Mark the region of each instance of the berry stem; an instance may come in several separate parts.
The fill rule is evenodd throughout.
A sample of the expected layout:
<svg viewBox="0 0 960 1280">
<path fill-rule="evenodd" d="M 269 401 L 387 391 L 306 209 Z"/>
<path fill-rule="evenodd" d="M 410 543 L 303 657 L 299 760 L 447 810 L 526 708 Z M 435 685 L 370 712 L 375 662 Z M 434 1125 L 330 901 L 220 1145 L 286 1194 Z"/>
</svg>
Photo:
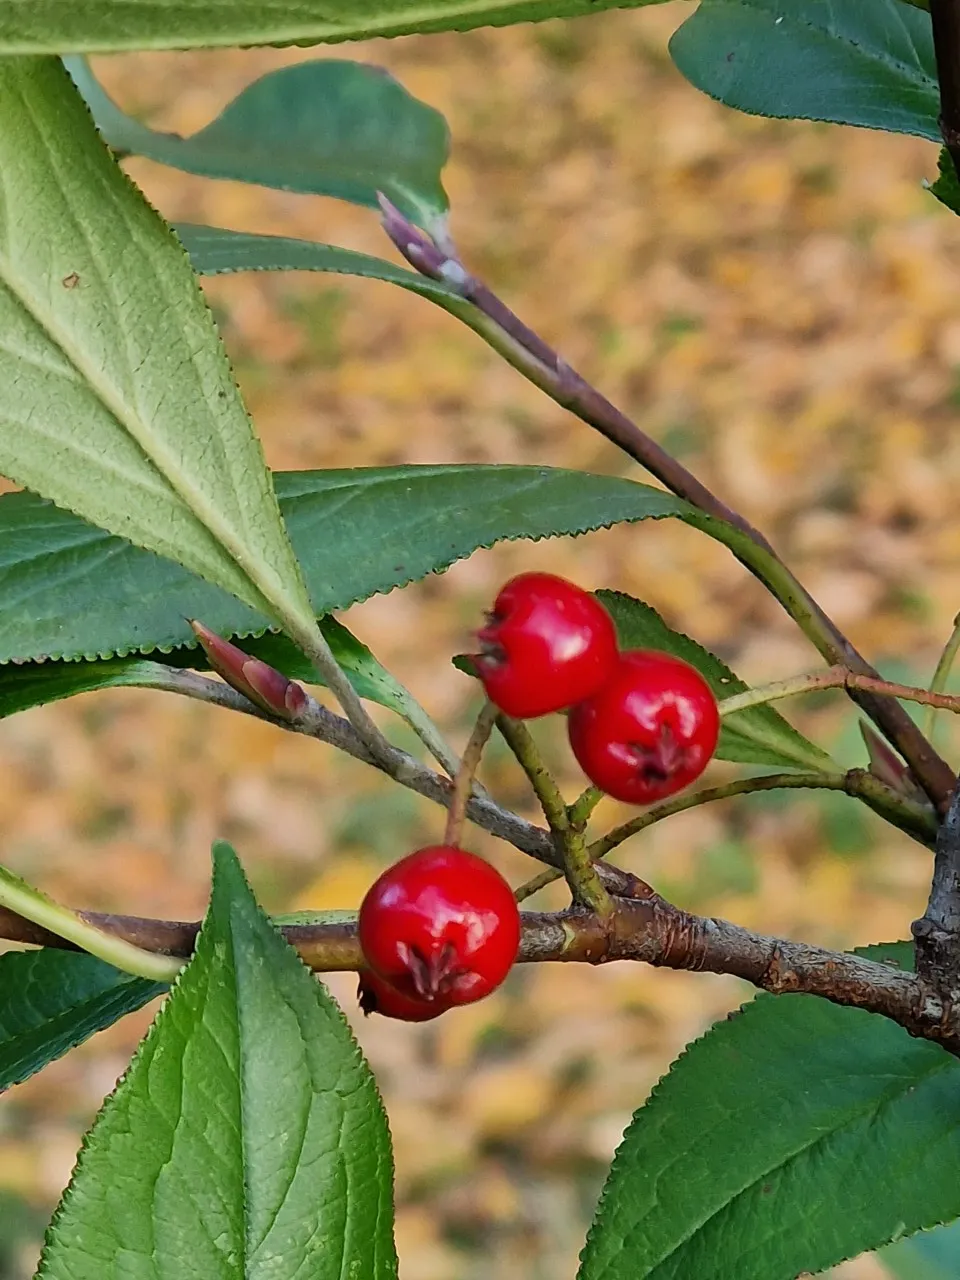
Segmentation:
<svg viewBox="0 0 960 1280">
<path fill-rule="evenodd" d="M 496 708 L 487 700 L 479 714 L 456 773 L 450 798 L 443 842 L 450 846 L 460 846 L 464 822 L 476 772 L 497 716 Z"/>
<path fill-rule="evenodd" d="M 497 727 L 526 774 L 541 806 L 562 857 L 564 874 L 575 903 L 594 911 L 599 917 L 609 916 L 614 910 L 613 901 L 602 881 L 587 849 L 583 828 L 571 823 L 567 807 L 553 778 L 543 761 L 532 735 L 524 723 L 501 714 L 497 718 Z M 555 878 L 562 874 L 557 870 Z"/>
<path fill-rule="evenodd" d="M 568 814 L 570 825 L 575 828 L 584 829 L 597 806 L 604 797 L 604 793 L 599 787 L 589 786 L 584 791 L 568 808 Z"/>
</svg>

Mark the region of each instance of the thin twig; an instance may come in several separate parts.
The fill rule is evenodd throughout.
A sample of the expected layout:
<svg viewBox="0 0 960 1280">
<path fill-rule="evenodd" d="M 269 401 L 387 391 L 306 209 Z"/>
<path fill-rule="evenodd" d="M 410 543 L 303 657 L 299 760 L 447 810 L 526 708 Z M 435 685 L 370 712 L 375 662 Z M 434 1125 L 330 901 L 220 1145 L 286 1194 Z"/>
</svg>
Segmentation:
<svg viewBox="0 0 960 1280">
<path fill-rule="evenodd" d="M 840 689 L 865 691 L 892 698 L 897 698 L 960 714 L 960 697 L 918 687 L 905 685 L 856 673 L 839 664 L 823 671 L 791 677 L 762 686 L 758 686 L 724 699 L 719 704 L 720 715 L 726 716 L 752 707 L 819 690 Z"/>
<path fill-rule="evenodd" d="M 859 674 L 879 679 L 879 673 L 869 664 L 778 557 L 768 540 L 737 512 L 728 507 L 701 482 L 585 380 L 481 282 L 471 275 L 459 260 L 449 257 L 386 201 L 382 200 L 385 230 L 402 255 L 421 273 L 456 287 L 463 300 L 433 299 L 469 326 L 515 368 L 558 403 L 577 415 L 654 475 L 674 493 L 708 515 L 721 519 L 743 535 L 742 544 L 730 548 L 740 561 L 766 585 L 830 664 L 842 664 Z M 931 801 L 943 812 L 956 777 L 899 703 L 852 687 L 849 694 L 899 750 Z"/>
<path fill-rule="evenodd" d="M 497 717 L 496 707 L 488 700 L 481 709 L 455 775 L 447 815 L 444 838 L 444 844 L 455 846 L 460 845 L 467 806 L 478 766 Z"/>
<path fill-rule="evenodd" d="M 725 784 L 681 794 L 645 811 L 597 839 L 587 849 L 592 860 L 598 861 L 627 840 L 665 819 L 708 803 L 758 792 L 786 789 L 826 790 L 843 791 L 862 800 L 882 816 L 927 845 L 933 842 L 938 827 L 932 812 L 904 798 L 864 770 L 851 770 L 846 773 L 800 772 L 785 772 L 735 780 Z M 518 901 L 523 901 L 561 877 L 561 871 L 549 867 L 518 888 L 515 895 Z M 897 808 L 893 814 L 894 796 Z"/>
<path fill-rule="evenodd" d="M 718 786 L 681 794 L 657 805 L 613 829 L 592 843 L 589 850 L 594 860 L 606 857 L 612 850 L 637 834 L 667 818 L 699 806 L 721 800 L 757 792 L 785 789 L 812 789 L 845 790 L 847 778 L 842 774 L 811 773 L 785 772 L 750 778 L 743 778 Z"/>
<path fill-rule="evenodd" d="M 387 774 L 402 785 L 445 808 L 449 806 L 453 785 L 449 778 L 441 776 L 403 751 L 395 750 L 395 758 L 388 763 L 375 759 L 347 720 L 321 706 L 308 692 L 306 703 L 294 724 L 283 722 L 253 704 L 228 685 L 190 670 L 145 662 L 138 665 L 137 677 L 130 687 L 142 687 L 174 693 L 218 707 L 242 713 L 327 744 Z M 467 818 L 478 826 L 541 862 L 560 867 L 563 860 L 551 833 L 499 805 L 485 794 L 475 794 L 467 803 Z M 624 893 L 632 877 L 613 868 L 604 868 L 600 873 L 610 893 Z"/>
<path fill-rule="evenodd" d="M 526 774 L 541 805 L 562 856 L 563 870 L 575 902 L 595 912 L 601 917 L 609 915 L 613 909 L 613 903 L 588 852 L 582 826 L 572 826 L 567 807 L 553 778 L 543 761 L 532 736 L 524 723 L 501 714 L 497 719 L 497 726 Z"/>
</svg>

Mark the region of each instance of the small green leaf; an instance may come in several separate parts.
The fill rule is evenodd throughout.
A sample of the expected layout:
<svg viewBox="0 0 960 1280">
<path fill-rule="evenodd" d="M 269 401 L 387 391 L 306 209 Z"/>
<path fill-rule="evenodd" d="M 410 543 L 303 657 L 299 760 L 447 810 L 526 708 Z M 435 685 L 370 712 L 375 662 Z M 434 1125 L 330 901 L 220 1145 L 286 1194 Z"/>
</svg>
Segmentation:
<svg viewBox="0 0 960 1280">
<path fill-rule="evenodd" d="M 935 1044 L 917 1040 L 888 1019 L 807 995 L 760 996 L 686 1049 L 632 1120 L 616 1156 L 582 1256 L 581 1280 L 793 1280 L 801 1272 L 815 1272 L 910 1232 L 960 1215 L 960 1062 Z M 870 959 L 910 967 L 911 948 L 907 943 L 865 949 Z"/>
<path fill-rule="evenodd" d="M 310 622 L 309 602 L 277 506 L 271 479 L 189 262 L 164 225 L 107 153 L 78 94 L 57 59 L 0 58 L 0 164 L 4 194 L 0 216 L 0 473 L 140 546 L 171 558 L 279 621 Z"/>
<path fill-rule="evenodd" d="M 464 305 L 461 295 L 448 286 L 376 257 L 330 245 L 282 237 L 244 233 L 221 228 L 190 224 L 176 224 L 174 228 L 196 271 L 204 276 L 249 271 L 313 271 L 375 279 L 391 283 L 439 303 Z"/>
<path fill-rule="evenodd" d="M 960 1273 L 960 1222 L 953 1222 L 896 1242 L 882 1250 L 876 1256 L 895 1280 L 955 1280 Z"/>
<path fill-rule="evenodd" d="M 740 111 L 771 117 L 820 120 L 910 134 L 939 142 L 939 96 L 929 15 L 898 0 L 846 0 L 836 5 L 827 0 L 704 0 L 694 14 L 677 30 L 670 43 L 670 54 L 681 73 L 703 92 Z"/>
<path fill-rule="evenodd" d="M 16 53 L 59 53 L 65 50 L 99 52 L 217 46 L 335 42 L 422 32 L 461 31 L 488 25 L 501 26 L 560 17 L 572 17 L 616 7 L 630 8 L 659 0 L 630 0 L 619 4 L 606 0 L 475 0 L 421 0 L 415 5 L 406 0 L 331 0 L 232 0 L 227 4 L 214 4 L 207 0 L 179 0 L 174 6 L 163 0 L 48 0 L 38 6 L 18 0 L 0 0 L 0 50 Z"/>
<path fill-rule="evenodd" d="M 740 763 L 835 771 L 829 756 L 790 725 L 772 706 L 761 705 L 724 717 L 717 758 Z M 599 590 L 597 596 L 612 615 L 622 648 L 649 648 L 668 651 L 701 671 L 719 700 L 749 688 L 721 660 L 687 636 L 669 628 L 653 607 L 623 593 Z"/>
<path fill-rule="evenodd" d="M 24 1080 L 72 1048 L 167 990 L 164 984 L 134 977 L 84 953 L 45 948 L 35 951 L 9 952 L 0 956 L 0 1076 L 0 1091 Z"/>
<path fill-rule="evenodd" d="M 195 952 L 129 1069 L 88 1134 L 76 1170 L 47 1235 L 39 1280 L 97 1280 L 128 1275 L 147 1280 L 192 1276 L 242 1280 L 342 1280 L 393 1280 L 397 1269 L 392 1237 L 392 1164 L 386 1119 L 370 1073 L 337 1006 L 266 920 L 251 895 L 232 849 L 216 846 L 213 897 Z"/>
<path fill-rule="evenodd" d="M 356 62 L 327 59 L 301 63 L 269 72 L 248 87 L 208 126 L 188 137 L 156 132 L 127 117 L 102 89 L 83 57 L 67 58 L 67 67 L 91 108 L 102 135 L 109 146 L 207 177 L 232 179 L 301 193 L 325 195 L 377 209 L 377 192 L 382 192 L 411 220 L 428 231 L 443 233 L 448 203 L 439 177 L 449 153 L 449 135 L 443 115 L 408 93 L 386 70 Z"/>
</svg>

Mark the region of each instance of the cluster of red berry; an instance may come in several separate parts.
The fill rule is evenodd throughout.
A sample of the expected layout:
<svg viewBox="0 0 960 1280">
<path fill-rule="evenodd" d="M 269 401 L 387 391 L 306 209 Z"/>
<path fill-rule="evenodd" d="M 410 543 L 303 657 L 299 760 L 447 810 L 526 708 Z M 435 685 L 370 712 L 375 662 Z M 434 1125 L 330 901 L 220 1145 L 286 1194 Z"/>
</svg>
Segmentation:
<svg viewBox="0 0 960 1280">
<path fill-rule="evenodd" d="M 569 709 L 569 736 L 574 753 L 587 775 L 602 790 L 623 801 L 647 804 L 679 791 L 700 775 L 714 752 L 719 732 L 718 706 L 708 685 L 693 667 L 665 652 L 640 650 L 620 652 L 612 618 L 596 599 L 562 577 L 531 572 L 512 579 L 498 595 L 486 626 L 478 632 L 482 650 L 474 660 L 490 701 L 509 716 L 526 719 Z M 359 911 L 358 934 L 367 968 L 360 975 L 360 1007 L 406 1021 L 428 1021 L 450 1008 L 483 998 L 503 981 L 516 959 L 520 937 L 519 912 L 510 886 L 488 862 L 453 845 L 437 845 L 412 852 L 381 875 L 366 895 Z"/>
<path fill-rule="evenodd" d="M 668 653 L 651 650 L 619 651 L 613 620 L 596 598 L 563 578 L 543 573 L 527 573 L 510 580 L 499 593 L 487 625 L 478 633 L 483 651 L 474 660 L 490 701 L 514 718 L 530 718 L 569 709 L 568 735 L 575 756 L 592 783 L 616 799 L 636 804 L 650 804 L 683 789 L 703 772 L 716 747 L 720 725 L 716 700 L 705 680 L 693 667 Z"/>
</svg>

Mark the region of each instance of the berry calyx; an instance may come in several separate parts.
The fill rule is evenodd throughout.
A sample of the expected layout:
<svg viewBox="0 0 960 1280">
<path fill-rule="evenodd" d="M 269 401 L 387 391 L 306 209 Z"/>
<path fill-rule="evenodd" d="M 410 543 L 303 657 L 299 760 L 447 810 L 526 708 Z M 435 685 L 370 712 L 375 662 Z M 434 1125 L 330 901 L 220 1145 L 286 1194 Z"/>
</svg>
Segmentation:
<svg viewBox="0 0 960 1280">
<path fill-rule="evenodd" d="M 561 577 L 544 573 L 525 573 L 510 580 L 499 592 L 486 625 L 477 632 L 482 651 L 473 658 L 489 699 L 501 710 L 513 718 L 532 718 L 561 710 L 598 692 L 617 662 L 617 641 L 614 623 L 605 609 L 593 596 Z"/>
<path fill-rule="evenodd" d="M 420 1022 L 434 1019 L 451 1007 L 441 1000 L 425 1001 L 406 996 L 391 986 L 370 969 L 359 973 L 358 994 L 360 1007 L 364 1014 L 378 1013 L 389 1018 L 410 1022 Z"/>
<path fill-rule="evenodd" d="M 607 684 L 597 694 L 573 707 L 567 722 L 570 743 L 578 762 L 594 784 L 618 800 L 644 805 L 659 801 L 683 789 L 703 772 L 716 747 L 721 722 L 713 693 L 699 672 L 681 660 L 661 651 L 625 651 Z"/>
<path fill-rule="evenodd" d="M 359 941 L 368 966 L 388 985 L 409 999 L 445 1007 L 470 1003 L 487 995 L 503 981 L 516 959 L 520 936 L 519 913 L 511 888 L 490 863 L 453 845 L 436 845 L 409 854 L 384 872 L 368 891 L 360 908 L 358 922 Z"/>
</svg>

